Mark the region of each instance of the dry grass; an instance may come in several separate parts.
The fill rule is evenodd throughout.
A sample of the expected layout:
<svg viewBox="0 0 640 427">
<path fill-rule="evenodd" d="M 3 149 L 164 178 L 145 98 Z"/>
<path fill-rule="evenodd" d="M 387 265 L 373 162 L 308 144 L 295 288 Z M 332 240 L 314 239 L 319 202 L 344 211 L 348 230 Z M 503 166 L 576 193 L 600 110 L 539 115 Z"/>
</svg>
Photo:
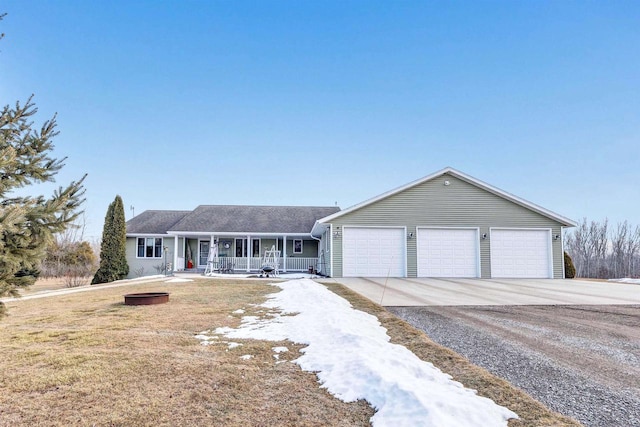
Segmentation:
<svg viewBox="0 0 640 427">
<path fill-rule="evenodd" d="M 31 286 L 20 291 L 22 295 L 28 295 L 41 292 L 63 289 L 80 286 L 89 286 L 91 281 L 92 277 L 61 277 L 57 278 L 40 278 Z M 72 282 L 74 286 L 68 286 Z"/>
<path fill-rule="evenodd" d="M 315 375 L 303 372 L 293 363 L 275 364 L 272 347 L 286 345 L 291 351 L 279 354 L 281 360 L 295 359 L 301 347 L 293 344 L 245 340 L 240 347 L 229 349 L 226 342 L 203 347 L 193 336 L 198 332 L 222 326 L 237 327 L 241 318 L 232 311 L 242 307 L 249 314 L 261 314 L 259 304 L 275 289 L 261 281 L 225 281 L 202 279 L 187 283 L 166 284 L 158 282 L 9 303 L 9 317 L 0 321 L 0 353 L 4 362 L 0 368 L 0 426 L 77 425 L 130 426 L 153 425 L 214 425 L 245 426 L 300 425 L 367 425 L 374 411 L 364 402 L 346 404 L 334 398 L 318 386 Z M 436 345 L 423 334 L 376 305 L 337 285 L 331 285 L 332 290 L 347 297 L 355 306 L 378 316 L 396 343 L 404 344 L 425 360 L 429 360 L 465 384 L 518 412 L 525 419 L 509 425 L 575 425 L 550 412 L 540 404 L 452 352 Z M 142 291 L 170 291 L 170 303 L 156 306 L 123 306 L 122 294 Z M 254 355 L 251 360 L 240 359 L 245 354 Z"/>
</svg>

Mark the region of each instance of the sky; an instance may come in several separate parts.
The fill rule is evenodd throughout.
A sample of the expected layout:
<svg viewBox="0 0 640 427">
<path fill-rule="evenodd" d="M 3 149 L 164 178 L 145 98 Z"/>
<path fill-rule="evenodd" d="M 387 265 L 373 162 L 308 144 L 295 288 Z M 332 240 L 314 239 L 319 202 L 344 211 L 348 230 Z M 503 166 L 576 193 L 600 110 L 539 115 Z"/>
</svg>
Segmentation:
<svg viewBox="0 0 640 427">
<path fill-rule="evenodd" d="M 40 112 L 33 119 L 38 125 L 57 113 L 59 135 L 55 140 L 55 156 L 68 158 L 54 186 L 64 185 L 86 174 L 85 238 L 99 238 L 109 203 L 119 194 L 124 200 L 126 218 L 149 209 L 191 210 L 201 204 L 314 205 L 348 207 L 449 166 L 575 221 L 607 219 L 640 225 L 640 3 L 634 1 L 588 2 L 566 1 L 253 1 L 97 1 L 3 0 L 0 11 L 8 14 L 0 23 L 0 92 L 2 105 L 24 102 L 32 93 Z M 33 194 L 50 194 L 52 186 L 26 188 Z"/>
<path fill-rule="evenodd" d="M 375 316 L 352 308 L 348 301 L 330 291 L 324 286 L 309 279 L 299 279 L 273 284 L 283 290 L 272 295 L 262 306 L 270 310 L 263 317 L 244 316 L 239 328 L 222 327 L 202 332 L 196 336 L 205 345 L 226 345 L 228 351 L 236 351 L 241 359 L 251 360 L 252 354 L 243 351 L 242 344 L 228 339 L 254 339 L 272 341 L 289 341 L 307 345 L 293 362 L 297 364 L 305 371 L 315 373 L 321 386 L 337 398 L 347 403 L 364 399 L 377 411 L 370 420 L 373 427 L 390 426 L 396 427 L 422 425 L 447 427 L 486 426 L 507 426 L 508 418 L 517 418 L 517 414 L 487 398 L 478 396 L 475 391 L 464 387 L 430 363 L 423 361 L 405 347 L 391 342 L 386 330 Z M 279 355 L 289 350 L 285 347 L 273 347 L 275 363 L 280 363 Z M 239 308 L 234 314 L 244 314 L 244 308 Z"/>
</svg>

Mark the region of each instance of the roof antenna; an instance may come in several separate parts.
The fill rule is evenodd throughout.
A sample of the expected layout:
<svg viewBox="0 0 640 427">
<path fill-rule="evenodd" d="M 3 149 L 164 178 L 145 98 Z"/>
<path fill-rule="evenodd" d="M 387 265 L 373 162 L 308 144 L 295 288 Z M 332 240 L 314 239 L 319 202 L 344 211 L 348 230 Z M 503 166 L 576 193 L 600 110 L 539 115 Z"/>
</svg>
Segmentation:
<svg viewBox="0 0 640 427">
<path fill-rule="evenodd" d="M 135 217 L 135 213 L 134 206 L 132 205 L 130 205 L 130 209 L 132 213 L 132 218 Z"/>
</svg>

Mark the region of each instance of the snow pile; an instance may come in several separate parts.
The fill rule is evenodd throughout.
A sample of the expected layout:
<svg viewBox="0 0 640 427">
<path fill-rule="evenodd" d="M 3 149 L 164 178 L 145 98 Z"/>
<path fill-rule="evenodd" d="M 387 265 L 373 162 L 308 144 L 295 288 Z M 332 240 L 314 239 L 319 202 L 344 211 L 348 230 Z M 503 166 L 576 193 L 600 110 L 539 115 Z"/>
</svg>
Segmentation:
<svg viewBox="0 0 640 427">
<path fill-rule="evenodd" d="M 640 279 L 626 278 L 623 278 L 619 279 L 609 279 L 609 281 L 622 283 L 631 284 L 640 284 Z"/>
<path fill-rule="evenodd" d="M 165 283 L 179 283 L 190 282 L 194 281 L 192 279 L 178 278 L 175 278 L 165 281 Z"/>
<path fill-rule="evenodd" d="M 377 411 L 370 421 L 376 426 L 506 426 L 508 418 L 517 418 L 516 414 L 454 381 L 430 363 L 421 360 L 406 348 L 389 342 L 390 338 L 375 316 L 353 309 L 348 301 L 331 292 L 321 285 L 306 279 L 273 284 L 284 290 L 272 295 L 263 305 L 271 309 L 280 309 L 283 315 L 269 318 L 244 317 L 239 329 L 217 328 L 216 333 L 239 339 L 255 339 L 276 341 L 287 340 L 308 345 L 302 351 L 303 355 L 295 361 L 303 370 L 317 373 L 320 383 L 331 393 L 346 403 L 365 398 Z"/>
</svg>

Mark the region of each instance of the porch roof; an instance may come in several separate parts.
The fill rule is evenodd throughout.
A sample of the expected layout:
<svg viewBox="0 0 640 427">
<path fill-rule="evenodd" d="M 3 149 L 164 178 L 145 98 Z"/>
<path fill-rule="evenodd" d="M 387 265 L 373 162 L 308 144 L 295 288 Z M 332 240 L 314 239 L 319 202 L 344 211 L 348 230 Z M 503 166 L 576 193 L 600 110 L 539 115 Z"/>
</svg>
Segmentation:
<svg viewBox="0 0 640 427">
<path fill-rule="evenodd" d="M 257 233 L 290 234 L 309 234 L 317 220 L 340 211 L 338 207 L 279 206 L 216 205 L 202 205 L 191 211 L 164 211 L 158 210 L 146 211 L 127 222 L 127 234 L 165 234 L 169 232 L 178 233 Z"/>
</svg>

